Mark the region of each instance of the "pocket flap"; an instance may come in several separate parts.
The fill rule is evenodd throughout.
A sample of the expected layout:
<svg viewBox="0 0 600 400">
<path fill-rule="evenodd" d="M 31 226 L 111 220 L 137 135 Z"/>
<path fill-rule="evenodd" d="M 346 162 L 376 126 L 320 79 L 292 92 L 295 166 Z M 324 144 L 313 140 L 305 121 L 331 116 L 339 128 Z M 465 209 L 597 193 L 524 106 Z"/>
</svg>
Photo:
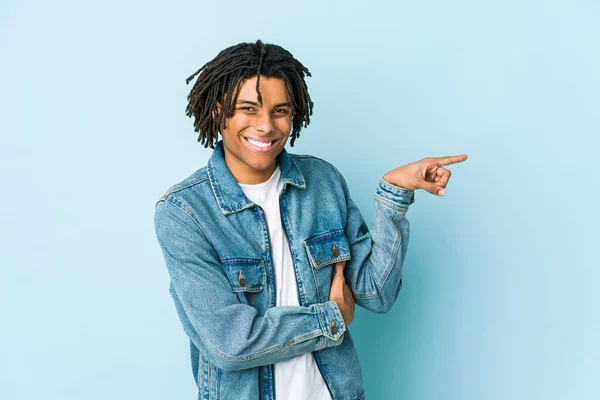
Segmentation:
<svg viewBox="0 0 600 400">
<path fill-rule="evenodd" d="M 343 228 L 332 231 L 320 234 L 312 237 L 305 240 L 305 245 L 313 268 L 319 269 L 327 265 L 335 263 L 344 260 L 350 260 L 351 258 L 349 243 Z"/>
<path fill-rule="evenodd" d="M 263 290 L 266 284 L 266 271 L 263 260 L 250 258 L 236 258 L 234 259 L 222 260 L 223 267 L 231 283 L 234 292 L 257 292 Z"/>
</svg>

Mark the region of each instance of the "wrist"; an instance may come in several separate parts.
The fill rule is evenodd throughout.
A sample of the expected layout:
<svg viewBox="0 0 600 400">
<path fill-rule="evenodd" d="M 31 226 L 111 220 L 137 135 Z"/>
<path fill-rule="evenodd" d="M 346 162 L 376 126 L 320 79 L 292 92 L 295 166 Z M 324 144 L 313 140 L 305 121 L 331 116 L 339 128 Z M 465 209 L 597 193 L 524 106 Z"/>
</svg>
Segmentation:
<svg viewBox="0 0 600 400">
<path fill-rule="evenodd" d="M 384 181 L 392 185 L 408 190 L 415 190 L 408 184 L 409 183 L 397 178 L 393 176 L 388 172 L 383 175 L 382 178 Z"/>
</svg>

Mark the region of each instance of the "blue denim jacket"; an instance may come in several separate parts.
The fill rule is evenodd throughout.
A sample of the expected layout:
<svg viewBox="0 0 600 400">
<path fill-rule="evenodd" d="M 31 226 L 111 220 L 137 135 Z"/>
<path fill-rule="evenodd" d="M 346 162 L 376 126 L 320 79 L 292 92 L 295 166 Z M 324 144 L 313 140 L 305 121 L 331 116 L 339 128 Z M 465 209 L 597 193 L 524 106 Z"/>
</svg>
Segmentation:
<svg viewBox="0 0 600 400">
<path fill-rule="evenodd" d="M 283 183 L 280 199 L 281 217 L 291 250 L 298 287 L 300 306 L 276 306 L 273 267 L 266 220 L 262 209 L 247 198 L 225 163 L 222 140 L 216 146 L 207 165 L 172 187 L 157 201 L 155 211 L 155 229 L 170 276 L 170 291 L 185 332 L 190 339 L 192 368 L 200 399 L 275 399 L 273 365 L 311 351 L 334 400 L 366 399 L 359 360 L 348 328 L 336 303 L 328 299 L 336 262 L 346 259 L 345 278 L 353 293 L 357 305 L 377 313 L 389 312 L 402 286 L 402 273 L 409 237 L 409 222 L 404 215 L 414 200 L 414 192 L 391 184 L 380 178 L 375 194 L 375 212 L 370 230 L 352 200 L 345 179 L 332 164 L 315 156 L 291 154 L 284 149 L 277 158 Z"/>
</svg>

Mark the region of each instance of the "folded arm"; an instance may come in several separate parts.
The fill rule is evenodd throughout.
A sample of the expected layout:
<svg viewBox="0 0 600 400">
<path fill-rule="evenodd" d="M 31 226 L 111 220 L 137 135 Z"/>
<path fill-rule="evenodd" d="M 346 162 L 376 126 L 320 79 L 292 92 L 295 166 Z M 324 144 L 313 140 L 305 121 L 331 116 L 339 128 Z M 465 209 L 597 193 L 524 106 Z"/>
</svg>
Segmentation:
<svg viewBox="0 0 600 400">
<path fill-rule="evenodd" d="M 305 353 L 341 344 L 346 327 L 340 311 L 334 300 L 307 306 L 283 306 L 271 307 L 261 317 L 253 306 L 241 303 L 220 263 L 220 259 L 197 221 L 181 207 L 167 199 L 157 202 L 155 212 L 155 230 L 171 278 L 169 291 L 172 296 L 185 332 L 199 349 L 206 349 L 204 355 L 216 366 L 225 370 L 246 369 L 288 360 Z"/>
</svg>

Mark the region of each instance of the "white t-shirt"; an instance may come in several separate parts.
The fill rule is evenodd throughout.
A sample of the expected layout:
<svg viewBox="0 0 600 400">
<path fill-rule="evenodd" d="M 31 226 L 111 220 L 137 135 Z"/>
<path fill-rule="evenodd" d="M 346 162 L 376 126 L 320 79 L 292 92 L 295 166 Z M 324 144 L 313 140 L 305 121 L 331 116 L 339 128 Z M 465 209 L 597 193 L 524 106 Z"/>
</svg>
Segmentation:
<svg viewBox="0 0 600 400">
<path fill-rule="evenodd" d="M 279 195 L 283 186 L 281 178 L 280 166 L 278 165 L 270 178 L 265 182 L 257 184 L 239 184 L 247 197 L 263 209 L 267 222 L 274 269 L 276 292 L 276 306 L 299 306 L 299 297 L 296 279 L 288 240 L 283 228 L 280 210 Z M 312 352 L 309 352 L 289 360 L 274 364 L 275 386 L 275 392 L 277 400 L 331 400 L 332 398 L 322 375 L 319 370 Z"/>
</svg>

